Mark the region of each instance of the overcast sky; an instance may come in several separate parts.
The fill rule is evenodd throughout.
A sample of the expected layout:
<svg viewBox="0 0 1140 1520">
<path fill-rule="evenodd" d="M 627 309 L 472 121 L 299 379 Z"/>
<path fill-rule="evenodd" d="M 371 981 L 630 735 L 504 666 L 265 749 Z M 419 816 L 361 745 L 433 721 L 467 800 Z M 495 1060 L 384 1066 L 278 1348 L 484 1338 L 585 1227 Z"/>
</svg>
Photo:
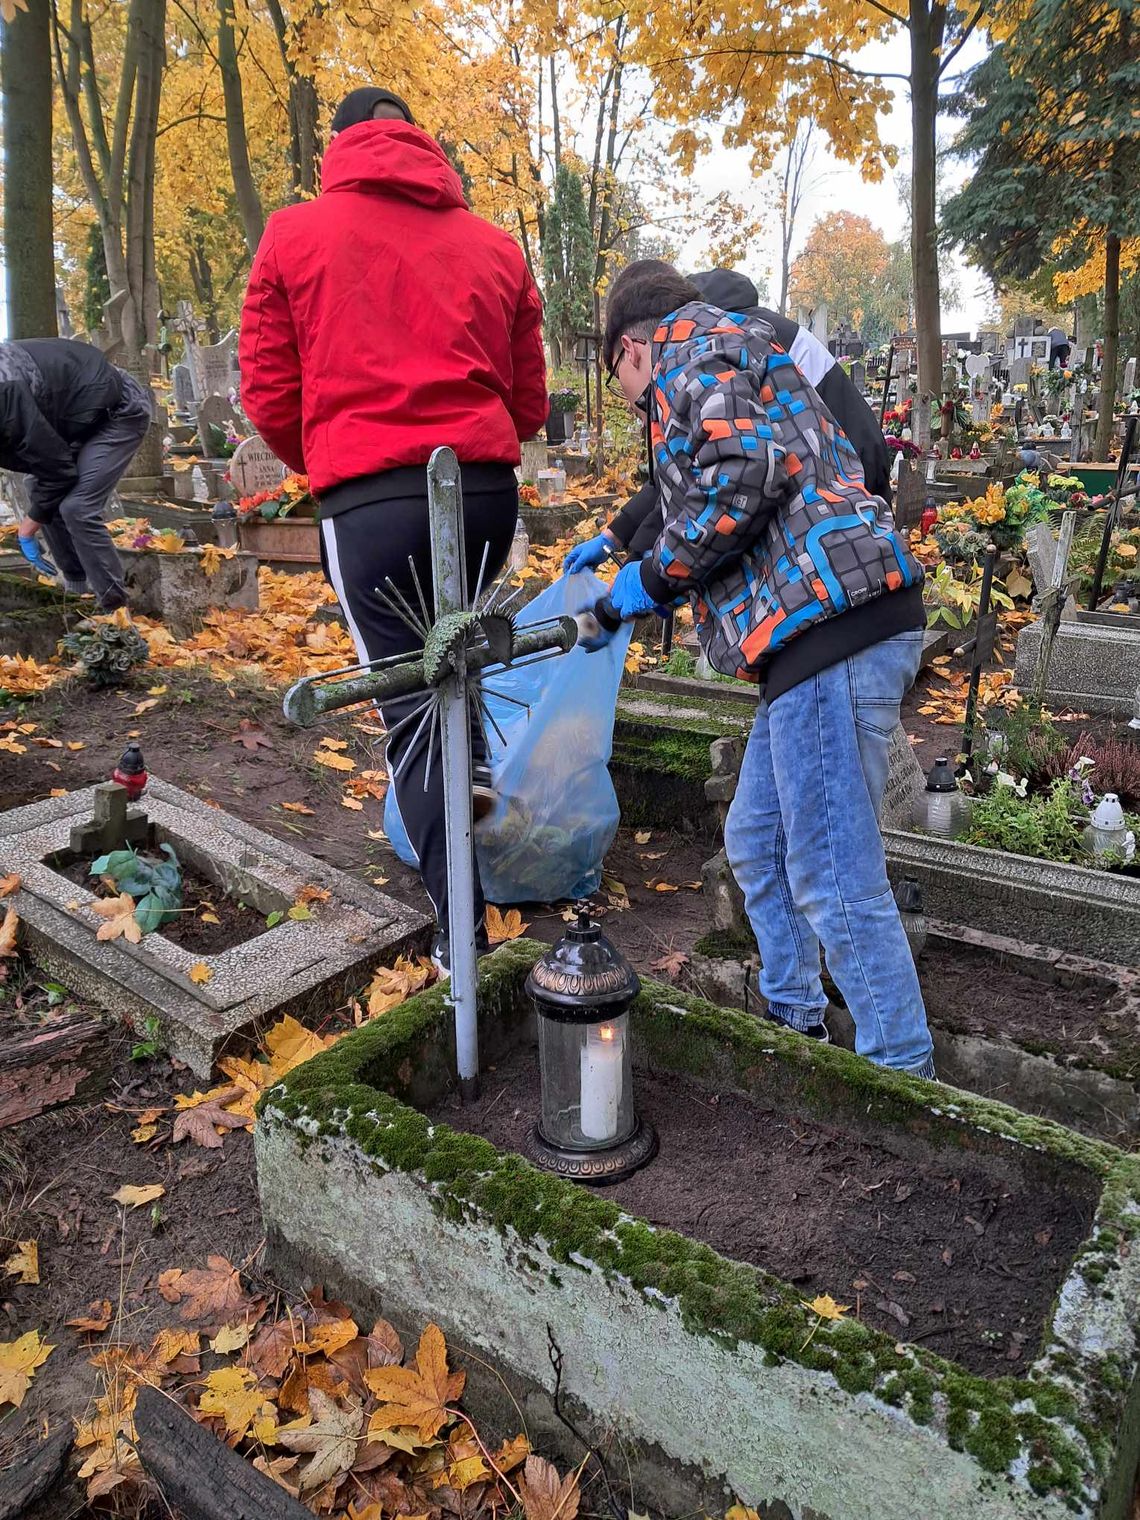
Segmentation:
<svg viewBox="0 0 1140 1520">
<path fill-rule="evenodd" d="M 891 172 L 879 183 L 864 182 L 855 168 L 834 159 L 820 133 L 810 169 L 811 188 L 798 216 L 792 257 L 799 250 L 818 216 L 845 210 L 866 216 L 892 242 L 905 235 L 906 217 Z M 710 194 L 725 190 L 761 211 L 765 198 L 762 186 L 749 196 L 748 151 L 717 149 L 700 172 Z M 956 306 L 943 308 L 943 332 L 978 330 L 992 293 L 989 282 L 977 271 L 956 263 L 962 297 Z M 895 97 L 892 111 L 879 117 L 881 140 L 897 147 L 903 160 L 909 157 L 910 141 L 909 97 L 904 81 L 887 79 L 886 84 Z M 909 38 L 904 32 L 888 42 L 871 45 L 858 54 L 858 67 L 906 75 L 909 70 Z M 753 257 L 743 267 L 749 274 L 768 274 L 770 294 L 778 295 L 779 226 L 775 222 L 757 244 Z M 972 37 L 950 67 L 955 76 L 984 57 L 985 43 Z M 682 248 L 682 265 L 699 264 L 708 242 L 699 235 Z M 944 185 L 952 190 L 967 176 L 964 166 L 952 163 L 947 168 Z"/>
</svg>

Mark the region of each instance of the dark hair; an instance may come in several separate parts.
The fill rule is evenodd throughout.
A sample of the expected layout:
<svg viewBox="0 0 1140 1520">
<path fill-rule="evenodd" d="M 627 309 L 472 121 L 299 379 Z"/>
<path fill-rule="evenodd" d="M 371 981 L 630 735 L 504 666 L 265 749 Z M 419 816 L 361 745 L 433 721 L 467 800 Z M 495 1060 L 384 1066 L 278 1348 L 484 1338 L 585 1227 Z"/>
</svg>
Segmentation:
<svg viewBox="0 0 1140 1520">
<path fill-rule="evenodd" d="M 692 282 L 680 275 L 673 266 L 658 260 L 642 260 L 627 266 L 615 281 L 607 300 L 603 355 L 608 367 L 612 370 L 622 334 L 627 334 L 648 339 L 664 317 L 676 309 L 701 298 L 699 290 Z"/>
<path fill-rule="evenodd" d="M 338 133 L 352 126 L 375 118 L 374 114 L 378 106 L 386 106 L 397 112 L 410 124 L 415 124 L 411 110 L 403 99 L 390 90 L 374 87 L 360 87 L 352 91 L 342 100 L 333 117 L 330 129 L 332 133 Z M 386 112 L 386 119 L 394 119 Z"/>
</svg>

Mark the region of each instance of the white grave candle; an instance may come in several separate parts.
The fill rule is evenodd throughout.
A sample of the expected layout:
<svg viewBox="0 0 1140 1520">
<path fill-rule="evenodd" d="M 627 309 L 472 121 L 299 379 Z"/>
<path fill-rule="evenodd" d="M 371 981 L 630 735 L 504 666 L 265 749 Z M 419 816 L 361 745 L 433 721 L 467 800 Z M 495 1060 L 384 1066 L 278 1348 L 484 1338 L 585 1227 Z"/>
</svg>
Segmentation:
<svg viewBox="0 0 1140 1520">
<path fill-rule="evenodd" d="M 584 1138 L 597 1141 L 616 1139 L 622 1087 L 624 1044 L 622 1036 L 613 1024 L 590 1026 L 580 1054 L 581 1089 L 580 1124 Z"/>
</svg>

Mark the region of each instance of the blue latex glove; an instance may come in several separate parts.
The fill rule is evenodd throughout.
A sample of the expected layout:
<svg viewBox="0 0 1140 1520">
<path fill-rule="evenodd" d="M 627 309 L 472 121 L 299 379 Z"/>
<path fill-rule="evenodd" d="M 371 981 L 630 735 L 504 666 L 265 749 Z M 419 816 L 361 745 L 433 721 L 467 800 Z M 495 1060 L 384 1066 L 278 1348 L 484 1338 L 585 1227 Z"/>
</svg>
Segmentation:
<svg viewBox="0 0 1140 1520">
<path fill-rule="evenodd" d="M 596 568 L 612 553 L 612 545 L 603 533 L 574 547 L 565 558 L 562 568 L 563 575 L 571 575 L 584 570 Z"/>
<path fill-rule="evenodd" d="M 641 577 L 641 561 L 630 561 L 619 571 L 611 587 L 610 600 L 616 612 L 624 621 L 654 611 L 664 615 L 652 596 L 645 590 Z"/>
<path fill-rule="evenodd" d="M 58 573 L 55 567 L 43 556 L 37 538 L 18 537 L 17 541 L 20 551 L 32 567 L 45 576 L 56 578 Z"/>
</svg>

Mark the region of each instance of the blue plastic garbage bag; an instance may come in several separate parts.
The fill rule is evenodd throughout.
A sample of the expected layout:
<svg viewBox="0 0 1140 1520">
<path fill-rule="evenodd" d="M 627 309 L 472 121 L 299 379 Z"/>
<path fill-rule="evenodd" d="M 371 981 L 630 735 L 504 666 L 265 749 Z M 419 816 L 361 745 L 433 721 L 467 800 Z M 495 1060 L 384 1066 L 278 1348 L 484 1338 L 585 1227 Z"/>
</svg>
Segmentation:
<svg viewBox="0 0 1140 1520">
<path fill-rule="evenodd" d="M 590 896 L 599 889 L 604 857 L 616 834 L 620 813 L 607 766 L 611 754 L 615 706 L 632 626 L 627 621 L 603 650 L 591 654 L 577 647 L 564 656 L 495 672 L 484 680 L 484 698 L 498 728 L 485 722 L 489 761 L 498 801 L 494 810 L 476 829 L 476 852 L 485 896 L 497 904 Z M 606 586 L 589 572 L 562 578 L 524 607 L 517 620 L 521 627 L 563 613 L 574 614 L 606 593 Z M 393 787 L 388 787 L 383 824 L 390 843 L 405 864 L 417 864 L 401 820 Z"/>
</svg>

